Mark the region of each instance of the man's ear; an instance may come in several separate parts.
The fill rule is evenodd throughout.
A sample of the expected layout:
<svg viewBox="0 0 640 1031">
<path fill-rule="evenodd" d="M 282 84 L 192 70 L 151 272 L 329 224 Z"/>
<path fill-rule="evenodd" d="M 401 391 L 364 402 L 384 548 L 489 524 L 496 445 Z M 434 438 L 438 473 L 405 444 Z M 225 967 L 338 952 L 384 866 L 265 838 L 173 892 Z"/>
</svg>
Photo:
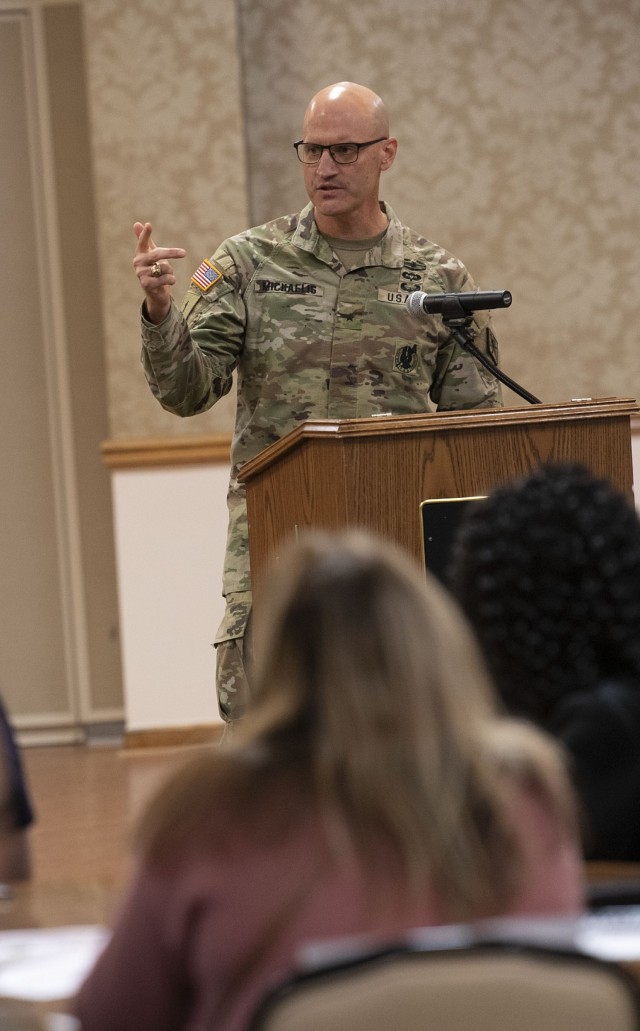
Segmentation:
<svg viewBox="0 0 640 1031">
<path fill-rule="evenodd" d="M 396 138 L 390 137 L 384 144 L 381 155 L 381 171 L 385 171 L 392 165 L 395 158 L 398 146 L 398 142 Z"/>
</svg>

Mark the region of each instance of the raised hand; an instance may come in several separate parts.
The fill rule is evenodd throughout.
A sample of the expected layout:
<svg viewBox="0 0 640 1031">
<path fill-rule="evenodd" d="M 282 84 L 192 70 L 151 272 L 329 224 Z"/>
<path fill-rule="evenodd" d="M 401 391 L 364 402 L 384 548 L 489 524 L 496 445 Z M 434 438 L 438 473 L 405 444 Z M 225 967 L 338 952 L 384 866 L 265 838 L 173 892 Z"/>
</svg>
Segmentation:
<svg viewBox="0 0 640 1031">
<path fill-rule="evenodd" d="M 135 222 L 134 231 L 138 241 L 133 261 L 133 265 L 145 295 L 147 314 L 150 321 L 157 324 L 161 322 L 169 312 L 171 301 L 171 287 L 177 282 L 169 259 L 179 259 L 185 257 L 186 251 L 182 248 L 167 248 L 157 247 L 151 237 L 152 227 L 150 223 Z"/>
</svg>

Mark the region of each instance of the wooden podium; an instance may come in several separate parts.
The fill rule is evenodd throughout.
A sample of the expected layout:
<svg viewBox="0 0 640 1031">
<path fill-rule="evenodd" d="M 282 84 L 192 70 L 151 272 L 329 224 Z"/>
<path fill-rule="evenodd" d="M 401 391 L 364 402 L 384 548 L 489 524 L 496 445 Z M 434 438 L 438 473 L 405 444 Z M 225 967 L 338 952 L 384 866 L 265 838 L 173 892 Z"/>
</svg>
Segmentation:
<svg viewBox="0 0 640 1031">
<path fill-rule="evenodd" d="M 632 500 L 633 492 L 630 417 L 640 409 L 634 399 L 603 398 L 523 407 L 340 420 L 309 420 L 244 464 L 239 478 L 246 483 L 251 571 L 254 590 L 258 589 L 265 563 L 297 530 L 314 526 L 332 530 L 348 527 L 365 528 L 399 544 L 421 561 L 422 552 L 421 503 L 428 499 L 469 497 L 488 493 L 493 486 L 513 478 L 546 461 L 577 461 L 609 480 Z"/>
</svg>

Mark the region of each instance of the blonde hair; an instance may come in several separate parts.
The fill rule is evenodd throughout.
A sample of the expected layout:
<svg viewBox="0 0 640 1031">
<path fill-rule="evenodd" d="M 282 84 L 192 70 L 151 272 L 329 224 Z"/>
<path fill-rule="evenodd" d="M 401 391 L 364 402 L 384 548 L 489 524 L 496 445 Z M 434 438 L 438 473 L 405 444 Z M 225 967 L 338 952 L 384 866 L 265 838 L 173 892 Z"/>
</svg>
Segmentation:
<svg viewBox="0 0 640 1031">
<path fill-rule="evenodd" d="M 377 847 L 383 839 L 393 843 L 403 864 L 408 890 L 423 891 L 428 877 L 441 892 L 452 914 L 471 916 L 503 904 L 517 882 L 517 848 L 504 803 L 513 780 L 524 780 L 542 792 L 562 818 L 571 821 L 571 797 L 555 747 L 535 731 L 498 718 L 494 693 L 475 641 L 455 602 L 436 582 L 393 548 L 363 533 L 326 534 L 313 531 L 285 549 L 256 601 L 255 664 L 250 711 L 238 727 L 229 752 L 215 760 L 214 782 L 228 776 L 224 790 L 237 800 L 250 797 L 250 784 L 260 776 L 252 762 L 239 762 L 239 757 L 262 756 L 273 765 L 294 763 L 333 831 L 337 850 L 348 846 L 359 858 L 365 873 L 374 871 Z"/>
</svg>

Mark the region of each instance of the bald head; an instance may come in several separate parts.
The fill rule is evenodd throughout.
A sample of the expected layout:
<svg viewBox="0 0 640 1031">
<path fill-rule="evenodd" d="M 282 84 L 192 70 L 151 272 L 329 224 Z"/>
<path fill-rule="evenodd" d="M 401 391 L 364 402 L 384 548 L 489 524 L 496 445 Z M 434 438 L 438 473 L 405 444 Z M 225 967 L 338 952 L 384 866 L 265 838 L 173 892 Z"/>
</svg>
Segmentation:
<svg viewBox="0 0 640 1031">
<path fill-rule="evenodd" d="M 380 175 L 393 164 L 397 148 L 397 140 L 389 136 L 389 120 L 385 106 L 380 97 L 367 87 L 349 82 L 340 82 L 320 90 L 309 103 L 303 122 L 303 140 L 305 144 L 316 144 L 320 147 L 318 160 L 302 164 L 306 190 L 314 208 L 315 221 L 321 233 L 339 238 L 364 240 L 383 231 L 389 221 L 379 202 Z M 338 145 L 346 143 L 361 145 L 352 161 L 336 160 L 332 151 Z"/>
<path fill-rule="evenodd" d="M 321 89 L 308 104 L 303 123 L 303 135 L 307 138 L 311 125 L 316 132 L 321 132 L 325 126 L 339 124 L 344 126 L 344 136 L 355 140 L 389 136 L 389 120 L 387 110 L 381 98 L 367 87 L 351 82 L 340 82 Z"/>
</svg>

